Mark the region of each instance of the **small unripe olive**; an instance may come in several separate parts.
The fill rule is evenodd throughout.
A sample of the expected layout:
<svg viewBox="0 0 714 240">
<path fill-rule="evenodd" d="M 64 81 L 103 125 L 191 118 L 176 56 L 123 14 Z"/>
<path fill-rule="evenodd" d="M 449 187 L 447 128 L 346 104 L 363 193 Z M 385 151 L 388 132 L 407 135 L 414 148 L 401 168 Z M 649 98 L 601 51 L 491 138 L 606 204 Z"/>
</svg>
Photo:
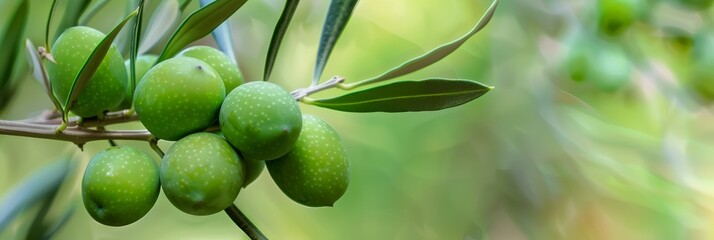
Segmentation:
<svg viewBox="0 0 714 240">
<path fill-rule="evenodd" d="M 62 105 L 69 96 L 74 79 L 95 48 L 105 36 L 103 33 L 88 27 L 79 26 L 66 29 L 58 38 L 51 49 L 51 53 L 56 63 L 47 61 L 47 70 L 52 86 L 53 92 Z M 76 103 L 71 112 L 81 117 L 90 117 L 99 115 L 118 106 L 123 99 L 128 86 L 126 69 L 123 64 L 123 59 L 116 47 L 112 45 L 88 84 L 78 97 Z"/>
<path fill-rule="evenodd" d="M 103 224 L 111 226 L 123 226 L 134 222 L 146 215 L 156 202 L 160 188 L 158 167 L 155 161 L 148 155 L 134 148 L 127 146 L 117 146 L 105 150 L 95 155 L 90 161 L 85 171 L 82 183 L 82 196 L 84 205 L 89 214 L 97 221 Z"/>
<path fill-rule="evenodd" d="M 158 56 L 154 55 L 141 55 L 136 58 L 135 67 L 135 81 L 138 83 L 148 70 L 151 68 L 158 58 Z M 123 100 L 119 106 L 116 110 L 128 109 L 132 107 L 133 93 L 133 89 L 128 87 Z M 130 68 L 130 60 L 126 60 L 125 63 L 126 70 L 129 75 L 131 71 Z M 127 81 L 131 81 L 131 79 L 127 77 Z M 137 86 L 134 84 L 134 88 Z"/>
<path fill-rule="evenodd" d="M 294 145 L 299 135 L 302 124 L 301 112 L 297 103 L 290 94 L 278 85 L 262 81 L 256 81 L 241 85 L 228 94 L 221 107 L 219 120 L 222 131 L 227 140 L 248 158 L 258 160 L 270 160 L 275 159 L 287 153 Z"/>
<path fill-rule="evenodd" d="M 163 158 L 160 167 L 160 173 L 161 185 L 165 195 L 175 207 L 184 212 L 194 215 L 210 215 L 223 210 L 233 203 L 243 185 L 245 175 L 245 168 L 239 156 L 234 150 L 222 137 L 211 133 L 202 132 L 192 134 L 183 138 L 170 147 Z"/>
<path fill-rule="evenodd" d="M 246 158 L 243 158 L 244 162 L 244 165 L 246 169 L 245 180 L 243 185 L 244 189 L 246 187 L 253 182 L 258 178 L 265 168 L 265 161 L 254 160 Z"/>
<path fill-rule="evenodd" d="M 623 32 L 637 21 L 642 10 L 641 9 L 644 4 L 641 0 L 599 0 L 597 3 L 598 28 L 600 32 L 610 35 L 617 35 Z"/>
<path fill-rule="evenodd" d="M 291 199 L 301 204 L 314 207 L 325 206 L 332 206 L 345 192 L 349 183 L 349 163 L 344 146 L 337 132 L 325 122 L 311 115 L 303 115 L 303 128 L 295 147 L 286 155 L 274 160 L 265 162 L 271 176 L 279 188 Z"/>
<path fill-rule="evenodd" d="M 214 48 L 206 46 L 196 46 L 185 49 L 177 55 L 181 56 L 192 57 L 205 62 L 215 70 L 219 74 L 223 81 L 227 92 L 228 93 L 238 86 L 244 83 L 244 79 L 237 65 L 226 55 L 222 52 Z"/>
<path fill-rule="evenodd" d="M 161 139 L 174 141 L 194 132 L 202 131 L 216 122 L 221 104 L 225 96 L 225 87 L 218 74 L 205 62 L 190 57 L 176 57 L 161 62 L 149 70 L 138 84 L 133 99 L 135 109 L 142 124 L 155 136 Z"/>
</svg>

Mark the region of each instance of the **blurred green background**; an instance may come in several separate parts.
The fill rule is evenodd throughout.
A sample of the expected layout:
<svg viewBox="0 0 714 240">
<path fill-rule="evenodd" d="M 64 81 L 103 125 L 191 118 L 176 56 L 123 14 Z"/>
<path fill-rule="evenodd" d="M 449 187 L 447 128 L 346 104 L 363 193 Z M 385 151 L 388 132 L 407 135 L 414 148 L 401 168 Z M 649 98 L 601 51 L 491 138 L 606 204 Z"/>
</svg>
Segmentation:
<svg viewBox="0 0 714 240">
<path fill-rule="evenodd" d="M 438 112 L 408 113 L 344 113 L 302 105 L 303 112 L 318 115 L 336 128 L 345 142 L 351 162 L 351 182 L 346 194 L 331 208 L 307 208 L 291 201 L 275 186 L 267 172 L 239 195 L 236 203 L 271 239 L 714 239 L 714 160 L 714 117 L 711 106 L 714 95 L 714 14 L 708 4 L 712 1 L 640 0 L 503 0 L 490 24 L 449 57 L 428 68 L 401 78 L 415 80 L 436 76 L 477 80 L 496 88 L 469 104 Z M 331 57 L 323 76 L 341 75 L 351 82 L 371 77 L 468 32 L 491 2 L 463 0 L 440 1 L 420 0 L 362 1 L 358 4 L 350 22 Z M 60 197 L 49 212 L 51 217 L 59 216 L 71 206 L 76 206 L 73 216 L 57 234 L 56 239 L 224 239 L 247 238 L 223 213 L 199 218 L 178 211 L 161 194 L 157 205 L 142 220 L 125 227 L 106 227 L 92 220 L 83 208 L 79 191 L 82 168 L 93 154 L 109 146 L 106 142 L 89 142 L 82 153 L 70 143 L 0 135 L 0 197 L 58 156 L 73 155 L 81 164 L 61 189 Z M 329 0 L 302 1 L 283 44 L 271 78 L 289 90 L 309 85 L 319 36 Z M 267 45 L 284 1 L 250 1 L 230 19 L 238 62 L 247 79 L 261 79 Z M 0 119 L 22 119 L 34 116 L 53 106 L 29 73 Z M 44 41 L 44 29 L 50 1 L 32 0 L 28 36 L 38 46 Z M 106 33 L 122 17 L 125 1 L 112 1 L 88 24 Z M 29 209 L 0 234 L 0 239 L 15 239 L 24 236 L 36 208 Z M 2 1 L 0 20 L 3 27 L 15 1 Z M 113 125 L 109 129 L 140 129 L 140 123 Z M 145 142 L 118 142 L 152 152 Z M 316 96 L 334 96 L 340 91 L 331 89 Z M 195 44 L 215 45 L 210 36 Z M 149 14 L 158 1 L 149 1 Z M 160 146 L 166 150 L 171 143 L 161 141 Z M 197 9 L 197 0 L 188 9 Z"/>
</svg>

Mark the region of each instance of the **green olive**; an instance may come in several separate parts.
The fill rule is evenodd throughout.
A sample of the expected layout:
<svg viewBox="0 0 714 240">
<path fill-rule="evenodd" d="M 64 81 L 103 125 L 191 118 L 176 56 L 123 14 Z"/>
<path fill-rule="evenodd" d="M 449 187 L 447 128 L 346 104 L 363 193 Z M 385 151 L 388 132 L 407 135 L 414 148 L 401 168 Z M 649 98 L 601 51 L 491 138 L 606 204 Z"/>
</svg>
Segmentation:
<svg viewBox="0 0 714 240">
<path fill-rule="evenodd" d="M 643 3 L 642 0 L 600 0 L 597 2 L 598 22 L 598 28 L 600 32 L 609 35 L 617 35 L 623 32 L 635 23 L 639 19 Z"/>
<path fill-rule="evenodd" d="M 345 193 L 349 183 L 349 163 L 344 146 L 337 132 L 325 122 L 314 116 L 303 115 L 303 127 L 296 145 L 288 154 L 277 159 L 265 162 L 271 176 L 279 188 L 291 199 L 301 204 L 314 207 L 331 206 Z"/>
<path fill-rule="evenodd" d="M 243 187 L 245 188 L 246 187 L 253 182 L 258 178 L 265 168 L 265 161 L 255 160 L 250 159 L 246 158 L 243 158 L 246 171 L 245 179 Z"/>
<path fill-rule="evenodd" d="M 161 139 L 175 141 L 190 134 L 204 130 L 216 122 L 221 105 L 225 95 L 225 87 L 218 74 L 206 63 L 196 59 L 187 57 L 176 57 L 164 61 L 151 68 L 144 76 L 137 86 L 133 100 L 135 109 L 140 121 L 152 134 Z"/>
<path fill-rule="evenodd" d="M 148 213 L 155 203 L 158 197 L 160 186 L 158 168 L 156 162 L 148 155 L 134 148 L 127 146 L 117 146 L 105 150 L 95 155 L 90 161 L 85 171 L 82 183 L 82 195 L 84 206 L 93 219 L 103 224 L 111 226 L 123 226 L 135 222 Z"/>
<path fill-rule="evenodd" d="M 257 81 L 241 85 L 229 93 L 221 107 L 219 120 L 222 131 L 227 140 L 249 159 L 262 160 L 272 160 L 284 155 L 293 147 L 299 135 L 302 124 L 301 112 L 292 95 L 276 84 L 262 81 Z"/>
<path fill-rule="evenodd" d="M 153 65 L 157 61 L 158 56 L 154 55 L 141 55 L 136 58 L 135 67 L 135 78 L 137 82 L 140 81 L 145 74 Z M 132 107 L 133 93 L 132 88 L 128 87 L 122 102 L 116 110 L 128 109 Z M 126 60 L 125 65 L 127 73 L 130 73 L 130 60 Z M 129 77 L 126 81 L 132 81 Z M 134 84 L 134 89 L 136 86 Z"/>
<path fill-rule="evenodd" d="M 192 57 L 205 62 L 213 68 L 221 77 L 224 83 L 227 94 L 228 93 L 238 86 L 244 83 L 244 79 L 237 65 L 227 56 L 222 52 L 214 48 L 206 46 L 196 46 L 185 49 L 177 55 L 181 56 Z"/>
<path fill-rule="evenodd" d="M 52 47 L 51 52 L 56 64 L 48 61 L 46 65 L 53 91 L 58 100 L 63 104 L 69 96 L 75 77 L 78 73 L 95 48 L 105 36 L 103 33 L 88 27 L 79 26 L 66 29 L 58 38 Z M 85 89 L 78 96 L 76 104 L 70 111 L 81 117 L 90 117 L 99 115 L 118 106 L 122 101 L 127 90 L 127 72 L 123 64 L 123 59 L 116 47 L 112 45 Z"/>
<path fill-rule="evenodd" d="M 233 203 L 243 185 L 245 177 L 245 168 L 239 156 L 234 150 L 222 137 L 211 133 L 202 132 L 192 134 L 183 138 L 170 147 L 163 158 L 160 167 L 160 178 L 163 191 L 172 204 L 181 211 L 194 215 L 209 215 L 222 211 Z"/>
</svg>

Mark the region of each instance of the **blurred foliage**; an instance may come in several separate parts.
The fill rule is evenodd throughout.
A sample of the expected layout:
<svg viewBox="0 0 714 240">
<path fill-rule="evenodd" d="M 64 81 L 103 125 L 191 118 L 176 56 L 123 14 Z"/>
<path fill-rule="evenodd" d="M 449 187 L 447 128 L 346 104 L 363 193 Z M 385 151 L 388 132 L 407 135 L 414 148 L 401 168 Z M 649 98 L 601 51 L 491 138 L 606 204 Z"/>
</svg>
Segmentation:
<svg viewBox="0 0 714 240">
<path fill-rule="evenodd" d="M 423 113 L 344 113 L 303 105 L 303 112 L 321 116 L 342 135 L 352 162 L 351 184 L 344 197 L 331 208 L 306 208 L 295 203 L 283 195 L 265 172 L 238 196 L 237 205 L 272 239 L 714 239 L 714 181 L 711 177 L 714 136 L 712 105 L 714 98 L 714 13 L 709 0 L 678 1 L 674 0 L 515 0 L 502 2 L 489 26 L 450 56 L 422 71 L 406 75 L 410 79 L 437 77 L 474 79 L 496 88 L 474 102 L 443 111 Z M 487 8 L 490 1 L 466 1 L 395 0 L 389 1 L 360 1 L 322 76 L 340 75 L 351 81 L 369 78 L 464 33 Z M 161 195 L 155 208 L 141 221 L 122 228 L 107 227 L 94 222 L 82 207 L 77 207 L 67 224 L 55 234 L 57 239 L 232 239 L 244 236 L 223 213 L 200 218 L 179 212 Z M 314 57 L 329 1 L 305 1 L 298 7 L 283 42 L 270 78 L 290 90 L 307 86 L 312 78 Z M 260 79 L 271 35 L 284 1 L 249 1 L 230 20 L 237 58 L 247 79 Z M 71 147 L 66 143 L 0 135 L 0 196 L 4 196 L 34 172 Z M 28 77 L 21 81 L 16 95 L 0 119 L 25 119 L 53 106 L 38 84 Z M 111 1 L 87 24 L 106 32 L 124 15 L 125 1 Z M 42 42 L 49 1 L 32 0 L 28 36 L 34 43 Z M 62 191 L 68 200 L 55 204 L 49 215 L 60 216 L 71 206 L 82 206 L 76 181 L 72 190 Z M 22 235 L 33 218 L 32 214 L 23 215 L 0 234 L 0 239 L 13 239 Z M 82 168 L 90 156 L 108 146 L 106 142 L 93 142 L 77 153 Z M 134 129 L 142 127 L 137 123 L 113 126 L 109 129 Z M 140 147 L 150 153 L 148 143 L 118 142 Z M 7 7 L 0 9 L 0 26 L 6 22 Z M 338 90 L 322 92 L 315 97 L 332 97 Z M 153 13 L 158 1 L 149 1 L 147 13 Z M 195 43 L 214 46 L 210 36 Z M 198 3 L 194 0 L 187 9 L 195 9 Z M 171 143 L 161 142 L 165 150 Z"/>
</svg>

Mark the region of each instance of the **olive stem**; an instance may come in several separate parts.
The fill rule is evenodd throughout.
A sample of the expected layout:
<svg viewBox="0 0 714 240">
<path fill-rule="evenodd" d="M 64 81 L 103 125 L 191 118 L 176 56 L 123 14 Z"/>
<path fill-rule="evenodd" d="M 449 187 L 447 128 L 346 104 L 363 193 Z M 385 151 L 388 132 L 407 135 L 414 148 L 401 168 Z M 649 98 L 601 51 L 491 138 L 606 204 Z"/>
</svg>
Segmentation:
<svg viewBox="0 0 714 240">
<path fill-rule="evenodd" d="M 345 78 L 340 76 L 334 76 L 327 81 L 317 85 L 306 88 L 301 88 L 296 90 L 291 93 L 296 101 L 299 101 L 308 96 L 315 93 L 328 89 L 337 87 L 345 81 Z"/>
<path fill-rule="evenodd" d="M 72 117 L 68 119 L 67 126 L 76 126 L 80 125 L 84 127 L 92 127 L 105 126 L 115 124 L 130 122 L 138 120 L 137 114 L 130 113 L 130 110 L 121 110 L 123 111 L 110 112 L 106 113 L 101 119 L 97 117 L 87 118 Z M 19 122 L 46 125 L 57 125 L 62 124 L 62 114 L 56 111 L 46 111 L 36 117 L 23 120 Z"/>
<path fill-rule="evenodd" d="M 234 223 L 245 232 L 248 237 L 253 240 L 267 240 L 268 238 L 248 219 L 240 210 L 235 204 L 230 204 L 232 205 L 224 210 Z"/>
<path fill-rule="evenodd" d="M 16 121 L 0 120 L 0 135 L 8 135 L 29 137 L 65 141 L 71 142 L 79 146 L 87 142 L 101 140 L 130 140 L 149 141 L 155 138 L 151 133 L 145 130 L 134 130 L 108 131 L 89 129 L 76 125 L 65 125 L 65 128 L 60 132 L 56 132 L 62 125 L 41 124 Z"/>
<path fill-rule="evenodd" d="M 149 141 L 150 147 L 161 157 L 159 158 L 163 158 L 165 154 L 162 149 L 158 146 L 158 139 L 154 138 Z"/>
</svg>

